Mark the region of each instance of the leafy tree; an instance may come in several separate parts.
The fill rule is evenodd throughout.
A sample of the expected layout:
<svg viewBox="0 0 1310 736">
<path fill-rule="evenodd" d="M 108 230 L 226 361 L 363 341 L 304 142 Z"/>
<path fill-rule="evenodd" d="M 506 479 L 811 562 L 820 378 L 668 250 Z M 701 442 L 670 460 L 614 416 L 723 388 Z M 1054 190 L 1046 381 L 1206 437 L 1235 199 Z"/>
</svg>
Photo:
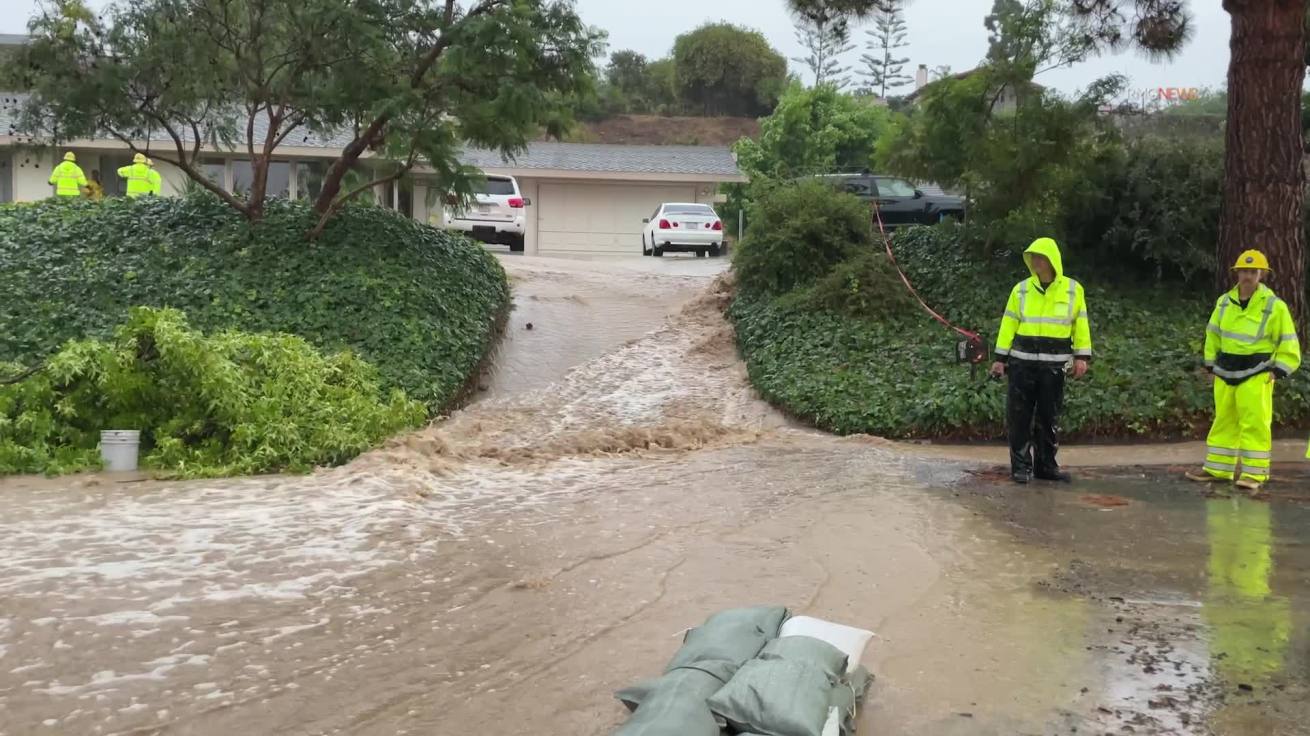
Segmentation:
<svg viewBox="0 0 1310 736">
<path fill-rule="evenodd" d="M 650 112 L 653 106 L 651 99 L 652 86 L 649 70 L 649 63 L 644 55 L 630 50 L 622 50 L 613 53 L 605 70 L 605 82 L 609 93 L 623 101 L 624 111 Z"/>
<path fill-rule="evenodd" d="M 894 4 L 891 10 L 878 14 L 875 20 L 875 28 L 866 32 L 870 39 L 867 48 L 871 53 L 863 55 L 861 59 L 865 65 L 864 75 L 869 81 L 870 86 L 877 90 L 878 96 L 885 99 L 889 88 L 893 90 L 907 85 L 913 81 L 912 77 L 904 72 L 904 65 L 909 62 L 908 58 L 894 58 L 895 51 L 908 45 L 906 25 L 900 4 Z"/>
<path fill-rule="evenodd" d="M 829 85 L 808 89 L 794 83 L 783 96 L 773 114 L 762 120 L 758 140 L 744 139 L 734 146 L 742 170 L 751 177 L 752 184 L 767 184 L 839 170 L 862 169 L 870 167 L 878 138 L 889 129 L 891 114 L 886 108 L 869 100 L 843 94 Z"/>
<path fill-rule="evenodd" d="M 647 70 L 650 86 L 649 92 L 652 105 L 651 112 L 663 114 L 671 114 L 679 112 L 683 109 L 679 98 L 676 73 L 676 64 L 670 56 L 649 63 Z"/>
<path fill-rule="evenodd" d="M 890 11 L 894 6 L 902 4 L 902 0 L 786 0 L 787 7 L 795 15 L 817 26 L 827 26 L 838 20 L 865 20 L 878 13 Z"/>
<path fill-rule="evenodd" d="M 710 115 L 761 115 L 771 110 L 786 83 L 787 76 L 786 59 L 772 48 L 761 33 L 727 23 L 711 23 L 676 38 L 673 55 L 676 83 L 680 98 L 688 105 Z"/>
<path fill-rule="evenodd" d="M 1287 302 L 1304 336 L 1306 325 L 1306 238 L 1302 227 L 1304 184 L 1301 96 L 1306 70 L 1307 10 L 1305 0 L 1221 0 L 1231 20 L 1223 206 L 1217 243 L 1217 263 L 1233 263 L 1240 251 L 1257 246 L 1269 256 L 1274 272 L 1272 285 Z M 1102 48 L 1117 49 L 1133 47 L 1164 57 L 1180 49 L 1192 33 L 1192 19 L 1183 0 L 1070 0 L 1073 9 L 1083 20 L 1086 33 Z M 1221 267 L 1218 278 L 1220 288 L 1228 288 L 1230 275 Z"/>
<path fill-rule="evenodd" d="M 952 73 L 952 67 L 949 65 L 939 65 L 934 67 L 930 72 L 930 78 L 934 81 L 949 77 Z"/>
<path fill-rule="evenodd" d="M 829 85 L 840 90 L 849 85 L 851 67 L 843 63 L 840 58 L 853 50 L 855 46 L 850 40 L 849 22 L 840 18 L 824 25 L 803 18 L 796 23 L 796 37 L 809 54 L 804 57 L 797 57 L 792 60 L 807 66 L 814 78 L 816 86 Z"/>
<path fill-rule="evenodd" d="M 6 71 L 33 92 L 26 114 L 28 126 L 58 141 L 106 133 L 143 152 L 152 133 L 165 135 L 169 147 L 149 151 L 152 157 L 170 163 L 254 222 L 263 216 L 268 166 L 276 148 L 296 136 L 333 135 L 346 141 L 326 173 L 314 208 L 320 219 L 309 235 L 316 237 L 347 200 L 405 176 L 422 159 L 445 189 L 466 195 L 476 173 L 460 164 L 457 156 L 464 145 L 494 148 L 509 156 L 521 150 L 541 126 L 558 134 L 567 122 L 570 98 L 590 88 L 593 55 L 602 35 L 581 23 L 570 3 L 557 0 L 482 0 L 466 8 L 454 0 L 436 3 L 389 0 L 361 3 L 344 0 L 118 0 L 97 17 L 77 0 L 51 0 L 29 25 L 33 40 Z M 199 161 L 203 144 L 245 152 L 251 159 L 253 182 L 245 197 L 226 192 L 205 177 Z M 343 192 L 343 181 L 367 157 L 389 162 L 377 167 L 378 177 Z"/>
</svg>

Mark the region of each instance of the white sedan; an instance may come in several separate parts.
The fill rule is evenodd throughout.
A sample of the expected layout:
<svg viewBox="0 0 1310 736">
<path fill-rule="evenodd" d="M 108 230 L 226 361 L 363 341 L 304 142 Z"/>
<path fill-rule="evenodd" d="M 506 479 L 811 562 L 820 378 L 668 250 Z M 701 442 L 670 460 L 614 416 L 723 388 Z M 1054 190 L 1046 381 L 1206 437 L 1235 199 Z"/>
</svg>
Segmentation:
<svg viewBox="0 0 1310 736">
<path fill-rule="evenodd" d="M 724 237 L 723 224 L 713 208 L 707 204 L 687 203 L 666 203 L 659 206 L 651 217 L 643 220 L 645 226 L 643 231 L 642 250 L 643 255 L 663 256 L 667 252 L 694 252 L 699 257 L 718 256 L 723 253 Z"/>
</svg>

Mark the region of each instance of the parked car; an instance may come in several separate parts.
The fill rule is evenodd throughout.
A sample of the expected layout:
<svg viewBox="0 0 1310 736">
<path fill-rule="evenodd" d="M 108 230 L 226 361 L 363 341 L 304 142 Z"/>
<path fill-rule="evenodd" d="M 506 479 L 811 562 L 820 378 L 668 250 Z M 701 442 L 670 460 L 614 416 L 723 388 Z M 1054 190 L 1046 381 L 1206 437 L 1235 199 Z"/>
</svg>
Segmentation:
<svg viewBox="0 0 1310 736">
<path fill-rule="evenodd" d="M 838 174 L 818 177 L 831 183 L 842 191 L 852 194 L 863 200 L 877 203 L 884 226 L 890 229 L 919 224 L 928 225 L 951 219 L 963 219 L 965 207 L 964 198 L 941 194 L 927 194 L 905 179 L 877 174 Z"/>
<path fill-rule="evenodd" d="M 486 243 L 499 243 L 507 245 L 513 253 L 524 251 L 525 208 L 531 205 L 531 201 L 523 197 L 517 181 L 511 176 L 489 175 L 475 184 L 473 201 L 467 209 L 457 210 L 449 203 L 443 209 L 443 225 L 445 229 L 469 233 L 473 238 Z"/>
<path fill-rule="evenodd" d="M 668 252 L 695 252 L 698 257 L 719 256 L 723 253 L 724 233 L 722 222 L 711 205 L 694 203 L 664 203 L 657 208 L 650 218 L 643 219 L 645 226 L 642 237 L 642 254 L 659 257 Z"/>
</svg>

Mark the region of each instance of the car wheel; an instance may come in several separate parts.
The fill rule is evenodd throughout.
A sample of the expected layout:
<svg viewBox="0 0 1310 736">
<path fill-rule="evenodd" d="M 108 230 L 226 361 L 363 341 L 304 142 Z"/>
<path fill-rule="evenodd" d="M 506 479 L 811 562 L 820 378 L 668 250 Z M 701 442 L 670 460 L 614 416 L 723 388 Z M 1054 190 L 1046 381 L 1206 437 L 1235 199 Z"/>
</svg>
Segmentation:
<svg viewBox="0 0 1310 736">
<path fill-rule="evenodd" d="M 525 248 L 525 237 L 521 235 L 510 236 L 509 243 L 510 252 L 519 253 L 524 252 Z"/>
<path fill-rule="evenodd" d="M 664 257 L 664 249 L 658 246 L 653 246 L 652 253 L 653 251 L 653 256 L 658 257 Z"/>
<path fill-rule="evenodd" d="M 723 254 L 722 245 L 714 245 L 709 251 L 709 255 L 712 257 L 719 257 Z"/>
<path fill-rule="evenodd" d="M 696 258 L 703 258 L 707 256 L 707 249 L 698 249 L 696 252 Z"/>
<path fill-rule="evenodd" d="M 645 238 L 643 233 L 642 240 L 642 245 L 641 252 L 643 256 L 650 256 L 651 254 L 650 250 L 648 250 Z"/>
</svg>

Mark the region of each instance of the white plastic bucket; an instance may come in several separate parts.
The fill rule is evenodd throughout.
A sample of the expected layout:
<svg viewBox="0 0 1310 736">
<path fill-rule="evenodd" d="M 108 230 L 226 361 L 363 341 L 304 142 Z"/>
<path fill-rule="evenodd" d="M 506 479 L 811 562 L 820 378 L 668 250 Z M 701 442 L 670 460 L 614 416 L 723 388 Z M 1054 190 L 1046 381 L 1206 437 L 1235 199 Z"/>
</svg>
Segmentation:
<svg viewBox="0 0 1310 736">
<path fill-rule="evenodd" d="M 129 472 L 138 470 L 138 464 L 140 432 L 135 430 L 107 430 L 101 432 L 100 451 L 106 470 L 112 472 Z"/>
</svg>

